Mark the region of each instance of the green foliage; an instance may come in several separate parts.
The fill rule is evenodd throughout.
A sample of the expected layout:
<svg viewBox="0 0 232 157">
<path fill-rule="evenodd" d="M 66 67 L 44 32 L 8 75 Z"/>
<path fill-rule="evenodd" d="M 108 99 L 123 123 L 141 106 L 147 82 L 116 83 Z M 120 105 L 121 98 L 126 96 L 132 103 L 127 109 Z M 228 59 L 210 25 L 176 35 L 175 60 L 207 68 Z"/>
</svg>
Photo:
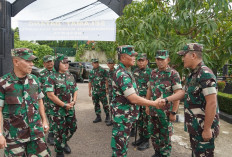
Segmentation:
<svg viewBox="0 0 232 157">
<path fill-rule="evenodd" d="M 217 83 L 218 87 L 218 91 L 220 92 L 224 92 L 223 91 L 226 85 L 225 81 L 218 81 Z"/>
<path fill-rule="evenodd" d="M 48 55 L 54 55 L 53 50 L 53 49 L 46 45 L 40 45 L 40 44 L 28 41 L 21 41 L 19 40 L 19 36 L 18 29 L 15 29 L 14 32 L 14 47 L 17 48 L 21 48 L 23 47 L 28 48 L 33 50 L 35 55 L 38 56 L 36 57 L 39 59 L 34 62 L 35 66 L 39 67 L 43 67 L 43 56 Z"/>
<path fill-rule="evenodd" d="M 217 95 L 219 107 L 220 110 L 231 115 L 232 115 L 232 94 L 229 94 L 218 92 L 218 97 Z"/>
<path fill-rule="evenodd" d="M 145 0 L 141 2 L 132 1 L 132 4 L 126 6 L 124 10 L 124 15 L 118 18 L 116 22 L 117 24 L 117 42 L 121 45 L 130 44 L 135 46 L 136 51 L 146 53 L 150 61 L 155 61 L 155 52 L 159 49 L 168 49 L 170 53 L 171 63 L 177 68 L 179 72 L 182 72 L 183 65 L 180 57 L 175 53 L 180 50 L 181 50 L 186 43 L 193 42 L 197 42 L 204 45 L 204 53 L 203 57 L 205 64 L 211 68 L 220 69 L 227 61 L 231 59 L 232 33 L 232 12 L 229 5 L 228 0 L 201 0 L 203 1 L 195 0 L 188 1 L 184 0 L 168 0 L 164 1 L 156 0 Z"/>
<path fill-rule="evenodd" d="M 116 42 L 103 41 L 99 41 L 95 43 L 95 50 L 97 51 L 101 51 L 105 52 L 105 53 L 108 59 L 109 58 L 114 58 L 116 54 L 116 50 L 118 46 Z"/>
<path fill-rule="evenodd" d="M 79 46 L 75 56 L 75 61 L 81 61 L 81 57 L 84 53 L 86 49 L 86 45 L 84 44 Z"/>
</svg>

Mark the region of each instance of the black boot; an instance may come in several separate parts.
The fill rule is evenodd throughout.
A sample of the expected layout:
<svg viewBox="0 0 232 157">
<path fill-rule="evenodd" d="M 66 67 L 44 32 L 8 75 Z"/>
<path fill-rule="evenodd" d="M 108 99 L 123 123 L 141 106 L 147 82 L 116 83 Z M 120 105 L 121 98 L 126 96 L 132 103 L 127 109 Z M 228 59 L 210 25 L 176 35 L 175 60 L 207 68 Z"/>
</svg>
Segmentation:
<svg viewBox="0 0 232 157">
<path fill-rule="evenodd" d="M 64 153 L 62 152 L 57 152 L 56 157 L 64 157 Z"/>
<path fill-rule="evenodd" d="M 110 121 L 110 117 L 109 114 L 106 114 L 105 123 L 106 123 Z"/>
<path fill-rule="evenodd" d="M 138 150 L 142 151 L 149 148 L 149 138 L 147 139 L 146 137 L 143 142 L 139 145 Z"/>
<path fill-rule="evenodd" d="M 135 135 L 135 129 L 133 127 L 130 134 L 130 137 L 134 137 Z"/>
<path fill-rule="evenodd" d="M 112 121 L 113 120 L 108 121 L 106 124 L 107 126 L 111 126 L 113 124 Z"/>
<path fill-rule="evenodd" d="M 54 134 L 51 132 L 50 131 L 48 135 L 47 142 L 48 144 L 53 145 L 55 144 L 54 139 Z"/>
<path fill-rule="evenodd" d="M 66 154 L 70 154 L 71 152 L 71 150 L 67 143 L 66 144 L 63 150 Z"/>
<path fill-rule="evenodd" d="M 151 157 L 161 157 L 160 151 L 155 150 L 155 154 Z"/>
<path fill-rule="evenodd" d="M 99 116 L 98 114 L 96 118 L 93 122 L 93 123 L 97 123 L 102 121 L 100 114 Z"/>
<path fill-rule="evenodd" d="M 138 146 L 143 143 L 144 139 L 145 138 L 141 137 L 136 141 L 136 144 L 135 141 L 133 142 L 132 143 L 133 146 Z"/>
</svg>

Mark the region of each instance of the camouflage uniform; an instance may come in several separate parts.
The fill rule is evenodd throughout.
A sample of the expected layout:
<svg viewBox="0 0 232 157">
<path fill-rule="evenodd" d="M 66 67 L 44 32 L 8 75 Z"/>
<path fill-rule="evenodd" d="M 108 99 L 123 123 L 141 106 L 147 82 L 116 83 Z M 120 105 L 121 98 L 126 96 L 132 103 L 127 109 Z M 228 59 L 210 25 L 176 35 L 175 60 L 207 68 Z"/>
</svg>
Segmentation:
<svg viewBox="0 0 232 157">
<path fill-rule="evenodd" d="M 29 74 L 24 78 L 18 78 L 13 71 L 5 75 L 0 79 L 0 107 L 2 107 L 4 135 L 7 143 L 7 147 L 5 149 L 5 156 L 30 156 L 35 155 L 41 157 L 47 156 L 46 157 L 50 156 L 50 151 L 45 143 L 44 132 L 41 117 L 39 112 L 39 108 L 38 99 L 42 99 L 44 96 L 39 85 L 39 82 L 37 77 L 33 75 Z M 36 57 L 33 55 L 31 50 L 24 48 L 20 48 L 12 50 L 12 56 L 19 57 L 25 60 L 31 61 Z"/>
<path fill-rule="evenodd" d="M 49 113 L 50 107 L 49 103 L 48 105 L 49 100 L 45 92 L 45 83 L 48 78 L 48 76 L 52 75 L 52 73 L 53 75 L 55 71 L 54 67 L 50 72 L 49 70 L 45 68 L 45 69 L 40 72 L 39 77 L 40 84 L 41 88 L 43 91 L 43 92 L 45 95 L 43 99 L 44 107 L 45 105 L 45 110 L 49 123 L 49 133 L 52 133 L 52 121 L 51 117 Z M 45 61 L 43 62 L 53 61 L 53 57 L 49 55 L 45 56 L 44 56 L 43 60 Z"/>
<path fill-rule="evenodd" d="M 217 93 L 217 82 L 216 78 L 211 69 L 210 69 L 202 62 L 193 70 L 192 70 L 187 79 L 186 78 L 184 105 L 185 116 L 184 129 L 189 133 L 191 146 L 195 156 L 200 157 L 214 157 L 214 147 L 215 149 L 214 140 L 218 136 L 219 132 L 219 108 L 217 103 L 216 113 L 211 127 L 213 136 L 208 142 L 205 142 L 202 137 L 202 133 L 204 128 L 205 112 L 206 103 L 205 96 Z M 179 55 L 184 55 L 190 51 L 202 51 L 202 46 L 198 44 L 194 43 L 190 43 L 184 47 L 183 51 L 178 52 Z"/>
<path fill-rule="evenodd" d="M 103 106 L 105 114 L 109 114 L 109 109 L 108 102 L 106 94 L 106 81 L 108 76 L 108 72 L 106 70 L 99 66 L 98 68 L 94 69 L 91 70 L 89 76 L 89 82 L 91 82 L 92 87 L 92 97 L 93 103 L 95 107 L 95 111 L 96 115 L 100 115 L 101 113 L 100 103 L 98 102 L 101 102 Z M 92 62 L 98 62 L 98 60 L 92 60 Z"/>
<path fill-rule="evenodd" d="M 171 136 L 173 132 L 173 128 L 172 124 L 169 120 L 169 116 L 173 106 L 172 102 L 168 102 L 170 103 L 166 104 L 165 109 L 157 109 L 153 107 L 150 107 L 151 123 L 151 136 L 152 142 L 154 149 L 162 155 L 165 156 L 170 156 L 171 150 L 172 149 L 171 142 Z M 152 99 L 155 100 L 158 98 L 165 98 L 173 94 L 175 90 L 182 89 L 181 81 L 180 78 L 179 74 L 175 69 L 171 68 L 168 66 L 165 71 L 161 71 L 158 69 L 153 70 L 150 77 L 149 84 L 152 94 Z M 156 58 L 158 58 L 165 59 L 169 57 L 168 52 L 167 50 L 159 50 L 158 52 L 157 50 Z"/>
<path fill-rule="evenodd" d="M 109 104 L 113 103 L 112 102 L 113 94 L 113 88 L 112 84 L 113 80 L 113 74 L 115 73 L 115 69 L 111 70 L 109 70 L 108 75 L 108 86 L 109 90 L 108 88 L 109 92 Z M 114 60 L 110 59 L 109 58 L 108 63 L 113 63 L 114 65 Z"/>
<path fill-rule="evenodd" d="M 58 105 L 53 102 L 53 101 L 49 100 L 49 104 L 51 108 L 52 109 L 48 111 L 51 116 L 52 120 L 52 124 L 55 141 L 55 151 L 58 152 L 63 152 L 63 150 L 67 143 L 73 135 L 77 129 L 77 122 L 75 114 L 75 109 L 74 107 L 69 110 L 66 110 L 65 108 Z M 73 75 L 68 72 L 64 73 L 55 72 L 54 74 L 49 76 L 47 82 L 46 80 L 45 85 L 46 89 L 45 92 L 54 92 L 54 93 L 62 102 L 67 103 L 71 103 L 73 100 L 73 96 L 74 92 L 78 90 L 78 88 L 74 78 Z M 64 56 L 59 56 L 58 55 L 57 60 L 61 60 L 66 59 L 62 57 Z"/>
<path fill-rule="evenodd" d="M 139 97 L 140 96 L 145 98 L 147 93 L 147 89 L 148 89 L 147 83 L 151 74 L 151 70 L 148 66 L 144 69 L 140 69 L 138 66 L 133 72 L 133 74 L 135 78 L 139 93 Z M 144 106 L 140 106 L 140 116 L 138 121 L 138 125 L 139 133 L 140 138 L 144 138 L 148 139 L 150 138 L 150 134 L 148 128 L 149 124 L 148 126 L 150 120 L 150 116 L 146 114 L 146 107 Z M 146 59 L 146 56 L 143 54 L 138 54 L 137 60 L 144 58 Z"/>
<path fill-rule="evenodd" d="M 79 78 L 82 83 L 83 81 L 83 76 L 82 78 L 84 66 L 82 64 L 80 65 L 79 66 L 80 71 L 79 74 Z"/>
<path fill-rule="evenodd" d="M 129 141 L 129 136 L 131 131 L 132 125 L 138 118 L 139 116 L 139 108 L 136 104 L 132 104 L 128 101 L 126 97 L 134 93 L 137 93 L 137 89 L 135 80 L 134 78 L 128 69 L 121 63 L 120 62 L 118 67 L 117 67 L 113 76 L 113 99 L 112 103 L 113 111 L 113 124 L 112 135 L 111 146 L 113 151 L 112 155 L 113 157 L 118 156 L 123 157 L 127 156 L 128 145 Z M 118 50 L 120 54 L 121 53 L 125 53 L 131 55 L 135 53 L 132 46 L 125 46 Z"/>
</svg>

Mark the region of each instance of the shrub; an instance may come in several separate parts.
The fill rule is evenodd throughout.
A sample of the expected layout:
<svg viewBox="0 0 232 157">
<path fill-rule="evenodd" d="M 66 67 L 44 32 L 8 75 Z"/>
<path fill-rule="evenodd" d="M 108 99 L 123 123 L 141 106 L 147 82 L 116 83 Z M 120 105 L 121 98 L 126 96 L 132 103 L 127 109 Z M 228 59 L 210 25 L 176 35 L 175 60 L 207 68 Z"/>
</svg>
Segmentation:
<svg viewBox="0 0 232 157">
<path fill-rule="evenodd" d="M 229 94 L 218 92 L 218 99 L 219 109 L 224 112 L 229 114 L 232 115 L 232 94 Z"/>
<path fill-rule="evenodd" d="M 219 92 L 223 92 L 224 89 L 226 85 L 225 81 L 219 81 L 217 82 L 218 86 L 218 90 Z"/>
</svg>

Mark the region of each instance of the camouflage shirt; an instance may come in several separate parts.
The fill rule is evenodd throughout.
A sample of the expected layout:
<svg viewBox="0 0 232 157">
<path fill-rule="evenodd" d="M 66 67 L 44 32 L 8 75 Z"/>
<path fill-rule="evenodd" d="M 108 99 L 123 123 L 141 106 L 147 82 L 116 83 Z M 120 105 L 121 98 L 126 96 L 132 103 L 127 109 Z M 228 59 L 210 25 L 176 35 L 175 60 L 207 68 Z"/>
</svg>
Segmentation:
<svg viewBox="0 0 232 157">
<path fill-rule="evenodd" d="M 22 79 L 19 78 L 12 72 L 1 77 L 0 82 L 0 106 L 4 108 L 2 110 L 4 125 L 3 123 L 4 130 L 4 134 L 7 142 L 11 142 L 16 140 L 20 142 L 26 142 L 40 138 L 44 136 L 44 131 L 42 125 L 42 121 L 40 116 L 39 109 L 38 99 L 42 99 L 44 96 L 39 85 L 39 81 L 37 77 L 33 75 L 28 75 Z"/>
<path fill-rule="evenodd" d="M 155 100 L 158 98 L 165 98 L 173 94 L 175 90 L 179 89 L 183 89 L 182 88 L 181 82 L 179 74 L 175 69 L 168 67 L 165 69 L 167 70 L 161 71 L 158 69 L 153 70 L 150 77 L 149 84 L 152 94 L 152 99 Z M 153 116 L 163 116 L 163 111 L 167 114 L 170 112 L 168 111 L 172 111 L 172 102 L 169 102 L 166 106 L 165 104 L 165 109 L 157 109 L 153 107 L 150 107 L 150 115 Z"/>
<path fill-rule="evenodd" d="M 113 93 L 113 88 L 112 84 L 113 80 L 113 75 L 115 71 L 115 69 L 111 70 L 109 70 L 108 75 L 108 80 L 109 92 L 109 96 L 113 96 L 112 91 Z"/>
<path fill-rule="evenodd" d="M 74 78 L 73 75 L 68 72 L 64 73 L 55 72 L 54 74 L 49 76 L 47 82 L 46 80 L 45 85 L 46 89 L 45 92 L 54 92 L 54 93 L 59 99 L 65 103 L 69 103 L 73 101 L 73 98 L 74 92 L 78 90 L 78 88 Z M 49 100 L 49 105 L 50 103 L 51 110 L 49 110 L 50 114 L 56 116 L 64 116 L 68 114 L 73 114 L 74 112 L 74 107 L 71 109 L 67 111 L 66 109 L 60 106 L 55 104 L 53 101 Z"/>
<path fill-rule="evenodd" d="M 136 68 L 133 72 L 133 74 L 135 78 L 139 93 L 139 95 L 145 97 L 147 92 L 148 87 L 147 84 L 149 80 L 149 78 L 151 74 L 151 69 L 147 67 L 144 69 Z"/>
<path fill-rule="evenodd" d="M 113 76 L 113 84 L 112 82 L 113 88 L 113 98 L 112 103 L 113 113 L 115 116 L 114 122 L 115 121 L 121 121 L 121 120 L 126 118 L 128 120 L 133 122 L 138 119 L 139 113 L 139 106 L 135 104 L 131 104 L 127 98 L 126 97 L 134 93 L 138 94 L 137 89 L 136 83 L 134 78 L 128 69 L 127 69 L 121 62 L 115 71 L 115 72 Z"/>
<path fill-rule="evenodd" d="M 185 100 L 184 104 L 185 110 L 185 131 L 189 132 L 190 134 L 197 135 L 201 135 L 202 132 L 204 128 L 205 112 L 206 103 L 205 96 L 212 94 L 217 93 L 216 87 L 217 88 L 216 78 L 212 71 L 207 66 L 206 67 L 202 61 L 189 75 L 186 81 L 185 90 Z M 214 134 L 216 137 L 219 133 L 219 109 L 217 104 L 216 114 L 211 128 L 212 128 Z"/>
<path fill-rule="evenodd" d="M 41 88 L 44 92 L 45 88 L 44 90 L 46 80 L 49 78 L 47 77 L 53 74 L 54 74 L 55 70 L 54 67 L 50 72 L 49 70 L 45 68 L 45 69 L 40 72 L 39 74 L 40 76 L 39 75 L 39 80 L 41 84 Z"/>
<path fill-rule="evenodd" d="M 89 82 L 91 82 L 93 92 L 105 91 L 106 89 L 106 81 L 108 76 L 108 72 L 106 70 L 99 66 L 100 67 L 91 70 L 89 76 Z"/>
</svg>

